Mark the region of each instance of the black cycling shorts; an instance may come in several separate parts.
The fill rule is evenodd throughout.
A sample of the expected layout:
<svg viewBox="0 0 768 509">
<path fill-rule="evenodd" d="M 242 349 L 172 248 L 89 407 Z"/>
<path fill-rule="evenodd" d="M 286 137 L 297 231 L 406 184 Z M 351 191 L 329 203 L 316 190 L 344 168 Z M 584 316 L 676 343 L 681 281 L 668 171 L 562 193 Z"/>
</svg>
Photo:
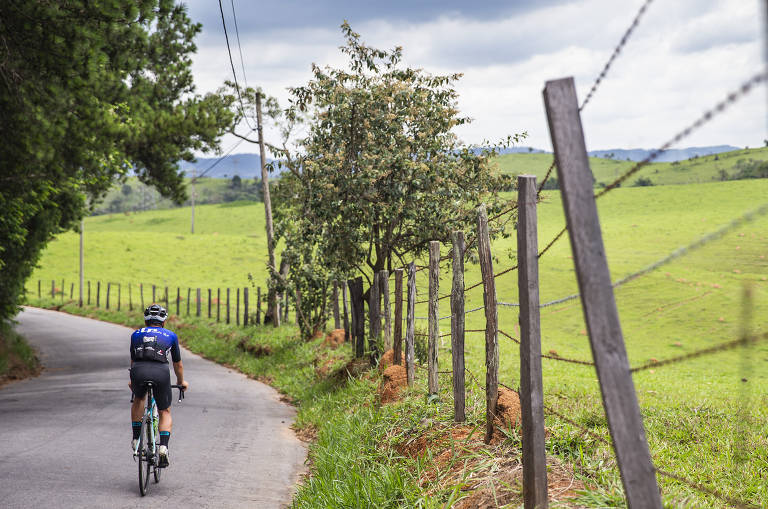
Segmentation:
<svg viewBox="0 0 768 509">
<path fill-rule="evenodd" d="M 146 388 L 143 384 L 144 381 L 151 381 L 155 383 L 154 394 L 157 406 L 161 410 L 165 410 L 171 406 L 172 396 L 171 382 L 168 364 L 164 363 L 149 361 L 136 361 L 130 369 L 130 377 L 134 396 L 140 399 L 144 398 L 146 394 Z"/>
</svg>

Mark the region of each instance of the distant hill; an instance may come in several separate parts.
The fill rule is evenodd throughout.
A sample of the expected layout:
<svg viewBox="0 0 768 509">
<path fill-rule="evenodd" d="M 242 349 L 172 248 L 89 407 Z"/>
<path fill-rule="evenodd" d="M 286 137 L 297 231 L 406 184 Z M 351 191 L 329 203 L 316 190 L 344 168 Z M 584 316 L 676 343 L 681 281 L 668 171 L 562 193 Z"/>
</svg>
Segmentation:
<svg viewBox="0 0 768 509">
<path fill-rule="evenodd" d="M 719 146 L 697 147 L 692 147 L 680 149 L 669 149 L 655 159 L 658 162 L 670 162 L 687 160 L 693 157 L 700 157 L 732 151 L 741 149 L 738 147 L 727 145 L 721 145 Z M 654 151 L 647 149 L 610 149 L 608 150 L 599 150 L 589 151 L 589 155 L 594 157 L 607 158 L 618 160 L 641 161 L 650 155 Z"/>
<path fill-rule="evenodd" d="M 186 176 L 191 177 L 194 173 L 198 175 L 211 168 L 204 176 L 214 178 L 231 178 L 236 175 L 244 179 L 251 178 L 261 178 L 260 157 L 258 154 L 250 153 L 240 153 L 238 154 L 232 154 L 222 159 L 221 157 L 213 157 L 209 158 L 201 157 L 194 162 L 181 161 L 179 165 L 181 171 L 185 172 Z M 279 175 L 282 171 L 282 168 L 278 168 L 269 175 L 273 176 Z M 268 163 L 274 160 L 268 159 Z"/>
</svg>

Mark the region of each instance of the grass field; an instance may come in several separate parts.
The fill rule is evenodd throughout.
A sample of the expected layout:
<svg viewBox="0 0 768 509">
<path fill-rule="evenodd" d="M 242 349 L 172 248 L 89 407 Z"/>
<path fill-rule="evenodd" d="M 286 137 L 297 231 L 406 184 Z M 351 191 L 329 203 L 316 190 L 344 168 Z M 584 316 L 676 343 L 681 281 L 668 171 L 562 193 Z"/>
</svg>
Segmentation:
<svg viewBox="0 0 768 509">
<path fill-rule="evenodd" d="M 760 505 L 768 504 L 768 370 L 768 347 L 761 343 L 637 373 L 634 377 L 652 452 L 658 468 L 680 474 L 726 494 Z M 768 219 L 762 218 L 615 291 L 631 366 L 666 359 L 738 338 L 746 330 L 765 333 L 768 304 Z M 264 217 L 261 204 L 199 206 L 195 235 L 188 235 L 189 208 L 90 218 L 86 222 L 86 275 L 93 279 L 174 286 L 246 286 L 249 271 L 259 280 L 265 280 Z M 614 281 L 640 269 L 767 201 L 768 179 L 683 185 L 616 189 L 598 202 L 607 254 Z M 547 417 L 549 451 L 578 465 L 580 474 L 600 487 L 590 495 L 594 506 L 620 504 L 621 487 L 613 456 L 607 447 L 554 416 Z M 607 438 L 608 434 L 594 369 L 544 359 L 545 404 Z M 579 300 L 542 309 L 543 351 L 586 360 L 591 357 Z M 564 236 L 540 261 L 541 301 L 545 302 L 577 292 L 568 240 Z M 27 289 L 36 294 L 38 277 L 50 286 L 50 279 L 75 281 L 77 274 L 77 234 L 67 232 L 51 243 Z M 565 225 L 558 192 L 547 192 L 539 208 L 539 244 L 541 248 Z M 671 506 L 711 507 L 723 504 L 675 481 L 660 478 L 665 500 Z M 517 387 L 518 353 L 516 345 L 501 336 L 501 382 Z M 483 334 L 467 334 L 468 367 L 481 381 L 484 377 Z M 515 236 L 493 242 L 496 272 L 515 264 Z M 517 303 L 517 278 L 514 272 L 497 279 L 498 300 Z M 500 328 L 514 336 L 518 334 L 515 308 L 499 308 Z M 467 329 L 482 329 L 485 323 L 482 312 L 467 315 Z M 467 292 L 467 310 L 482 305 L 482 289 Z M 465 277 L 467 286 L 479 280 L 479 266 L 467 264 Z M 443 338 L 440 366 L 450 366 L 449 339 Z M 420 300 L 427 296 L 426 270 L 417 276 Z M 441 295 L 450 290 L 450 277 L 446 269 L 441 280 Z M 745 285 L 752 290 L 751 308 L 742 305 Z M 446 316 L 450 311 L 444 299 L 439 313 Z M 419 305 L 417 315 L 426 316 L 426 305 Z M 442 333 L 449 331 L 449 321 L 441 322 Z M 448 377 L 441 378 L 442 388 L 450 387 Z M 426 320 L 416 324 L 426 330 Z"/>
<path fill-rule="evenodd" d="M 667 162 L 650 164 L 639 173 L 623 185 L 630 186 L 640 177 L 648 178 L 656 185 L 668 185 L 712 182 L 719 179 L 719 172 L 723 170 L 730 174 L 738 161 L 752 159 L 762 161 L 768 160 L 768 147 L 763 148 L 738 150 L 674 163 Z M 495 162 L 501 171 L 512 175 L 525 174 L 536 175 L 539 180 L 543 178 L 553 159 L 553 155 L 545 153 L 519 154 L 500 155 Z M 591 157 L 590 164 L 596 183 L 608 184 L 636 164 L 635 162 Z"/>
</svg>

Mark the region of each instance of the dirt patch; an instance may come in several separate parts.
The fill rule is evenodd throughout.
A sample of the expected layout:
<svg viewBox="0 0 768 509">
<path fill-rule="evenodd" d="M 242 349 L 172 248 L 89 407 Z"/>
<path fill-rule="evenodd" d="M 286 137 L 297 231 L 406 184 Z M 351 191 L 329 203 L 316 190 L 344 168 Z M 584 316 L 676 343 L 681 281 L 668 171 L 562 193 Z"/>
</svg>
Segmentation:
<svg viewBox="0 0 768 509">
<path fill-rule="evenodd" d="M 302 441 L 308 443 L 314 442 L 317 438 L 318 430 L 316 426 L 310 424 L 304 427 L 300 428 L 293 426 L 292 427 L 297 437 Z"/>
<path fill-rule="evenodd" d="M 345 342 L 345 329 L 335 329 L 327 334 L 323 342 L 323 345 L 330 348 L 335 349 L 344 344 Z"/>
<path fill-rule="evenodd" d="M 339 383 L 344 382 L 349 378 L 356 378 L 366 373 L 371 369 L 371 365 L 370 361 L 367 357 L 351 359 L 347 364 L 336 370 L 331 376 Z"/>
<path fill-rule="evenodd" d="M 389 348 L 382 356 L 379 361 L 378 367 L 379 371 L 383 373 L 386 369 L 393 365 L 404 365 L 404 360 L 401 352 L 399 364 L 394 362 L 394 350 Z"/>
<path fill-rule="evenodd" d="M 406 370 L 403 366 L 397 365 L 392 365 L 385 369 L 383 373 L 383 378 L 378 393 L 381 403 L 384 404 L 390 403 L 397 400 L 401 389 L 407 386 L 407 375 Z"/>
<path fill-rule="evenodd" d="M 247 353 L 255 357 L 261 357 L 273 354 L 272 353 L 272 349 L 269 345 L 255 344 L 250 343 L 245 337 L 239 341 L 237 345 L 238 349 Z"/>
<path fill-rule="evenodd" d="M 505 428 L 518 427 L 521 425 L 521 410 L 519 397 L 517 393 L 504 387 L 499 387 L 498 396 L 496 418 L 496 424 Z"/>
</svg>

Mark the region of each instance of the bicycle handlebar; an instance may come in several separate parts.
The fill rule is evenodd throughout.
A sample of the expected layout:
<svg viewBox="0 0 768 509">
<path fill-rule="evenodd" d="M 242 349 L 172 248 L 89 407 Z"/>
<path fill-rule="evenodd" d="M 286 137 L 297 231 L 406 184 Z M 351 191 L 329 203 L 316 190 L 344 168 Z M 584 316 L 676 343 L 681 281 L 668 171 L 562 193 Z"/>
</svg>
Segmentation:
<svg viewBox="0 0 768 509">
<path fill-rule="evenodd" d="M 173 390 L 174 388 L 179 389 L 179 397 L 178 402 L 181 403 L 185 396 L 185 390 L 182 385 L 172 384 L 171 387 Z M 135 397 L 133 391 L 131 393 L 131 397 L 130 402 L 133 403 Z"/>
</svg>

